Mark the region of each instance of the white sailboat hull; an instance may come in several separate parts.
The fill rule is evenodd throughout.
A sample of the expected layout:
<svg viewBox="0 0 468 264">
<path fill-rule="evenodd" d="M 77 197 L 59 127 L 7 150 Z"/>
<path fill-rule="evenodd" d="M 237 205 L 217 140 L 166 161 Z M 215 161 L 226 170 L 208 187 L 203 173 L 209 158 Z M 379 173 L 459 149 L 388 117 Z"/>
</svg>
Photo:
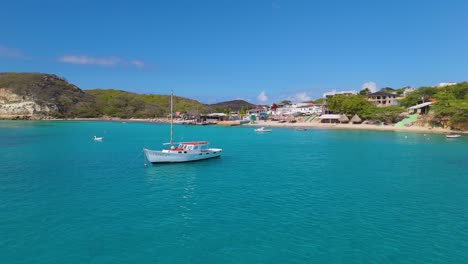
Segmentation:
<svg viewBox="0 0 468 264">
<path fill-rule="evenodd" d="M 202 160 L 219 157 L 221 155 L 222 149 L 212 148 L 207 149 L 195 152 L 175 150 L 164 150 L 160 151 L 147 149 L 144 149 L 144 153 L 148 161 L 154 164 L 159 163 L 175 163 L 195 161 Z"/>
</svg>

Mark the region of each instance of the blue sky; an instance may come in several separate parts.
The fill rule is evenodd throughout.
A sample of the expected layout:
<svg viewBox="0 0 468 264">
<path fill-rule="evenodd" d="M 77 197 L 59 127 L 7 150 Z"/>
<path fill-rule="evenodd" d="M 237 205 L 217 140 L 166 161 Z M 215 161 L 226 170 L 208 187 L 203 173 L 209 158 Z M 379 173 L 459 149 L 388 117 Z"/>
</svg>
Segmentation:
<svg viewBox="0 0 468 264">
<path fill-rule="evenodd" d="M 289 99 L 296 101 L 319 98 L 325 92 L 333 90 L 361 90 L 365 82 L 378 88 L 387 87 L 400 88 L 407 85 L 415 87 L 468 80 L 468 29 L 466 19 L 468 1 L 460 0 L 433 1 L 411 0 L 378 1 L 374 0 L 288 0 L 217 0 L 125 1 L 51 0 L 35 1 L 16 0 L 2 2 L 1 7 L 2 26 L 0 32 L 0 72 L 41 72 L 58 74 L 83 89 L 110 88 L 142 93 L 168 94 L 172 88 L 177 95 L 197 99 L 205 104 L 241 98 L 253 103 L 269 103 Z"/>
</svg>

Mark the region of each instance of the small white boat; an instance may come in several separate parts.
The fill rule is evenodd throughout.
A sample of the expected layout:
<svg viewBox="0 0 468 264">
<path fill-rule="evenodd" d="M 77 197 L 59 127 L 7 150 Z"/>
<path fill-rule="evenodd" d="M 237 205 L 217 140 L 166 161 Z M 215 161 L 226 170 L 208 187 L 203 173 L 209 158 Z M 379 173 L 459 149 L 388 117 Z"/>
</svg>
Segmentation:
<svg viewBox="0 0 468 264">
<path fill-rule="evenodd" d="M 171 112 L 170 135 L 170 142 L 165 144 L 171 147 L 160 150 L 152 150 L 144 148 L 143 150 L 147 160 L 153 164 L 162 163 L 175 163 L 195 161 L 213 158 L 221 156 L 222 149 L 216 148 L 208 148 L 209 143 L 205 141 L 182 142 L 178 143 L 173 143 L 173 120 L 172 116 L 173 110 L 173 94 L 171 91 Z M 178 144 L 176 148 L 175 144 Z"/>
<path fill-rule="evenodd" d="M 453 135 L 446 135 L 446 138 L 458 138 L 462 135 L 455 134 Z"/>
<path fill-rule="evenodd" d="M 98 141 L 102 141 L 104 138 L 103 137 L 99 137 L 95 136 L 94 135 L 93 140 Z"/>
<path fill-rule="evenodd" d="M 269 129 L 265 129 L 265 127 L 261 127 L 256 129 L 253 131 L 258 132 L 270 132 L 273 130 Z"/>
</svg>

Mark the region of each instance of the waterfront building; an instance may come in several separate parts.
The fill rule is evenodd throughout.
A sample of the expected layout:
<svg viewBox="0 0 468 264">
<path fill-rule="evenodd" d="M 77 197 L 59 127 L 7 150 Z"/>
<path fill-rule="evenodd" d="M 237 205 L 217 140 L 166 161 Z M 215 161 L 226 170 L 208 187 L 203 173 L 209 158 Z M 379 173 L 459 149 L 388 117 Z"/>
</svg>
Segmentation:
<svg viewBox="0 0 468 264">
<path fill-rule="evenodd" d="M 434 103 L 432 102 L 426 102 L 410 107 L 407 109 L 410 114 L 416 114 L 414 113 L 422 114 L 426 114 L 429 112 L 430 106 Z"/>
</svg>

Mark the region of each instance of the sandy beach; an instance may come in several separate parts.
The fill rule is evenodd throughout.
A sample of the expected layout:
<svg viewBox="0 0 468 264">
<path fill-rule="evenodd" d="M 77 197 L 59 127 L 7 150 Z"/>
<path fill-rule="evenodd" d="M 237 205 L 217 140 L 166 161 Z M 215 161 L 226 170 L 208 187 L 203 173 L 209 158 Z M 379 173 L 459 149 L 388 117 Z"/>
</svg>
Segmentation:
<svg viewBox="0 0 468 264">
<path fill-rule="evenodd" d="M 468 134 L 468 131 L 455 131 L 453 130 L 435 127 L 434 128 L 428 127 L 415 126 L 403 127 L 396 127 L 392 125 L 384 125 L 362 124 L 333 124 L 314 122 L 307 122 L 285 123 L 280 123 L 276 121 L 266 120 L 268 121 L 257 121 L 253 124 L 245 124 L 248 126 L 280 127 L 292 128 L 297 129 L 297 128 L 318 129 L 346 130 L 361 130 L 384 131 L 406 132 L 417 133 L 423 133 L 446 134 Z"/>
<path fill-rule="evenodd" d="M 314 122 L 310 122 L 280 123 L 277 121 L 268 120 L 266 121 L 256 121 L 252 124 L 245 124 L 242 126 L 262 127 L 260 126 L 269 127 L 278 127 L 296 129 L 300 128 L 311 129 L 349 130 L 359 130 L 382 131 L 408 132 L 413 133 L 422 133 L 445 134 L 468 134 L 468 131 L 458 131 L 436 127 L 431 128 L 431 127 L 412 126 L 406 127 L 396 127 L 392 125 L 357 124 L 334 124 Z M 56 120 L 71 121 L 99 121 L 122 122 L 139 122 L 162 123 L 169 123 L 169 120 L 165 118 L 147 119 L 131 119 L 109 118 L 75 118 L 73 119 L 46 119 L 46 121 Z M 181 124 L 185 121 L 174 120 L 174 124 Z"/>
</svg>

